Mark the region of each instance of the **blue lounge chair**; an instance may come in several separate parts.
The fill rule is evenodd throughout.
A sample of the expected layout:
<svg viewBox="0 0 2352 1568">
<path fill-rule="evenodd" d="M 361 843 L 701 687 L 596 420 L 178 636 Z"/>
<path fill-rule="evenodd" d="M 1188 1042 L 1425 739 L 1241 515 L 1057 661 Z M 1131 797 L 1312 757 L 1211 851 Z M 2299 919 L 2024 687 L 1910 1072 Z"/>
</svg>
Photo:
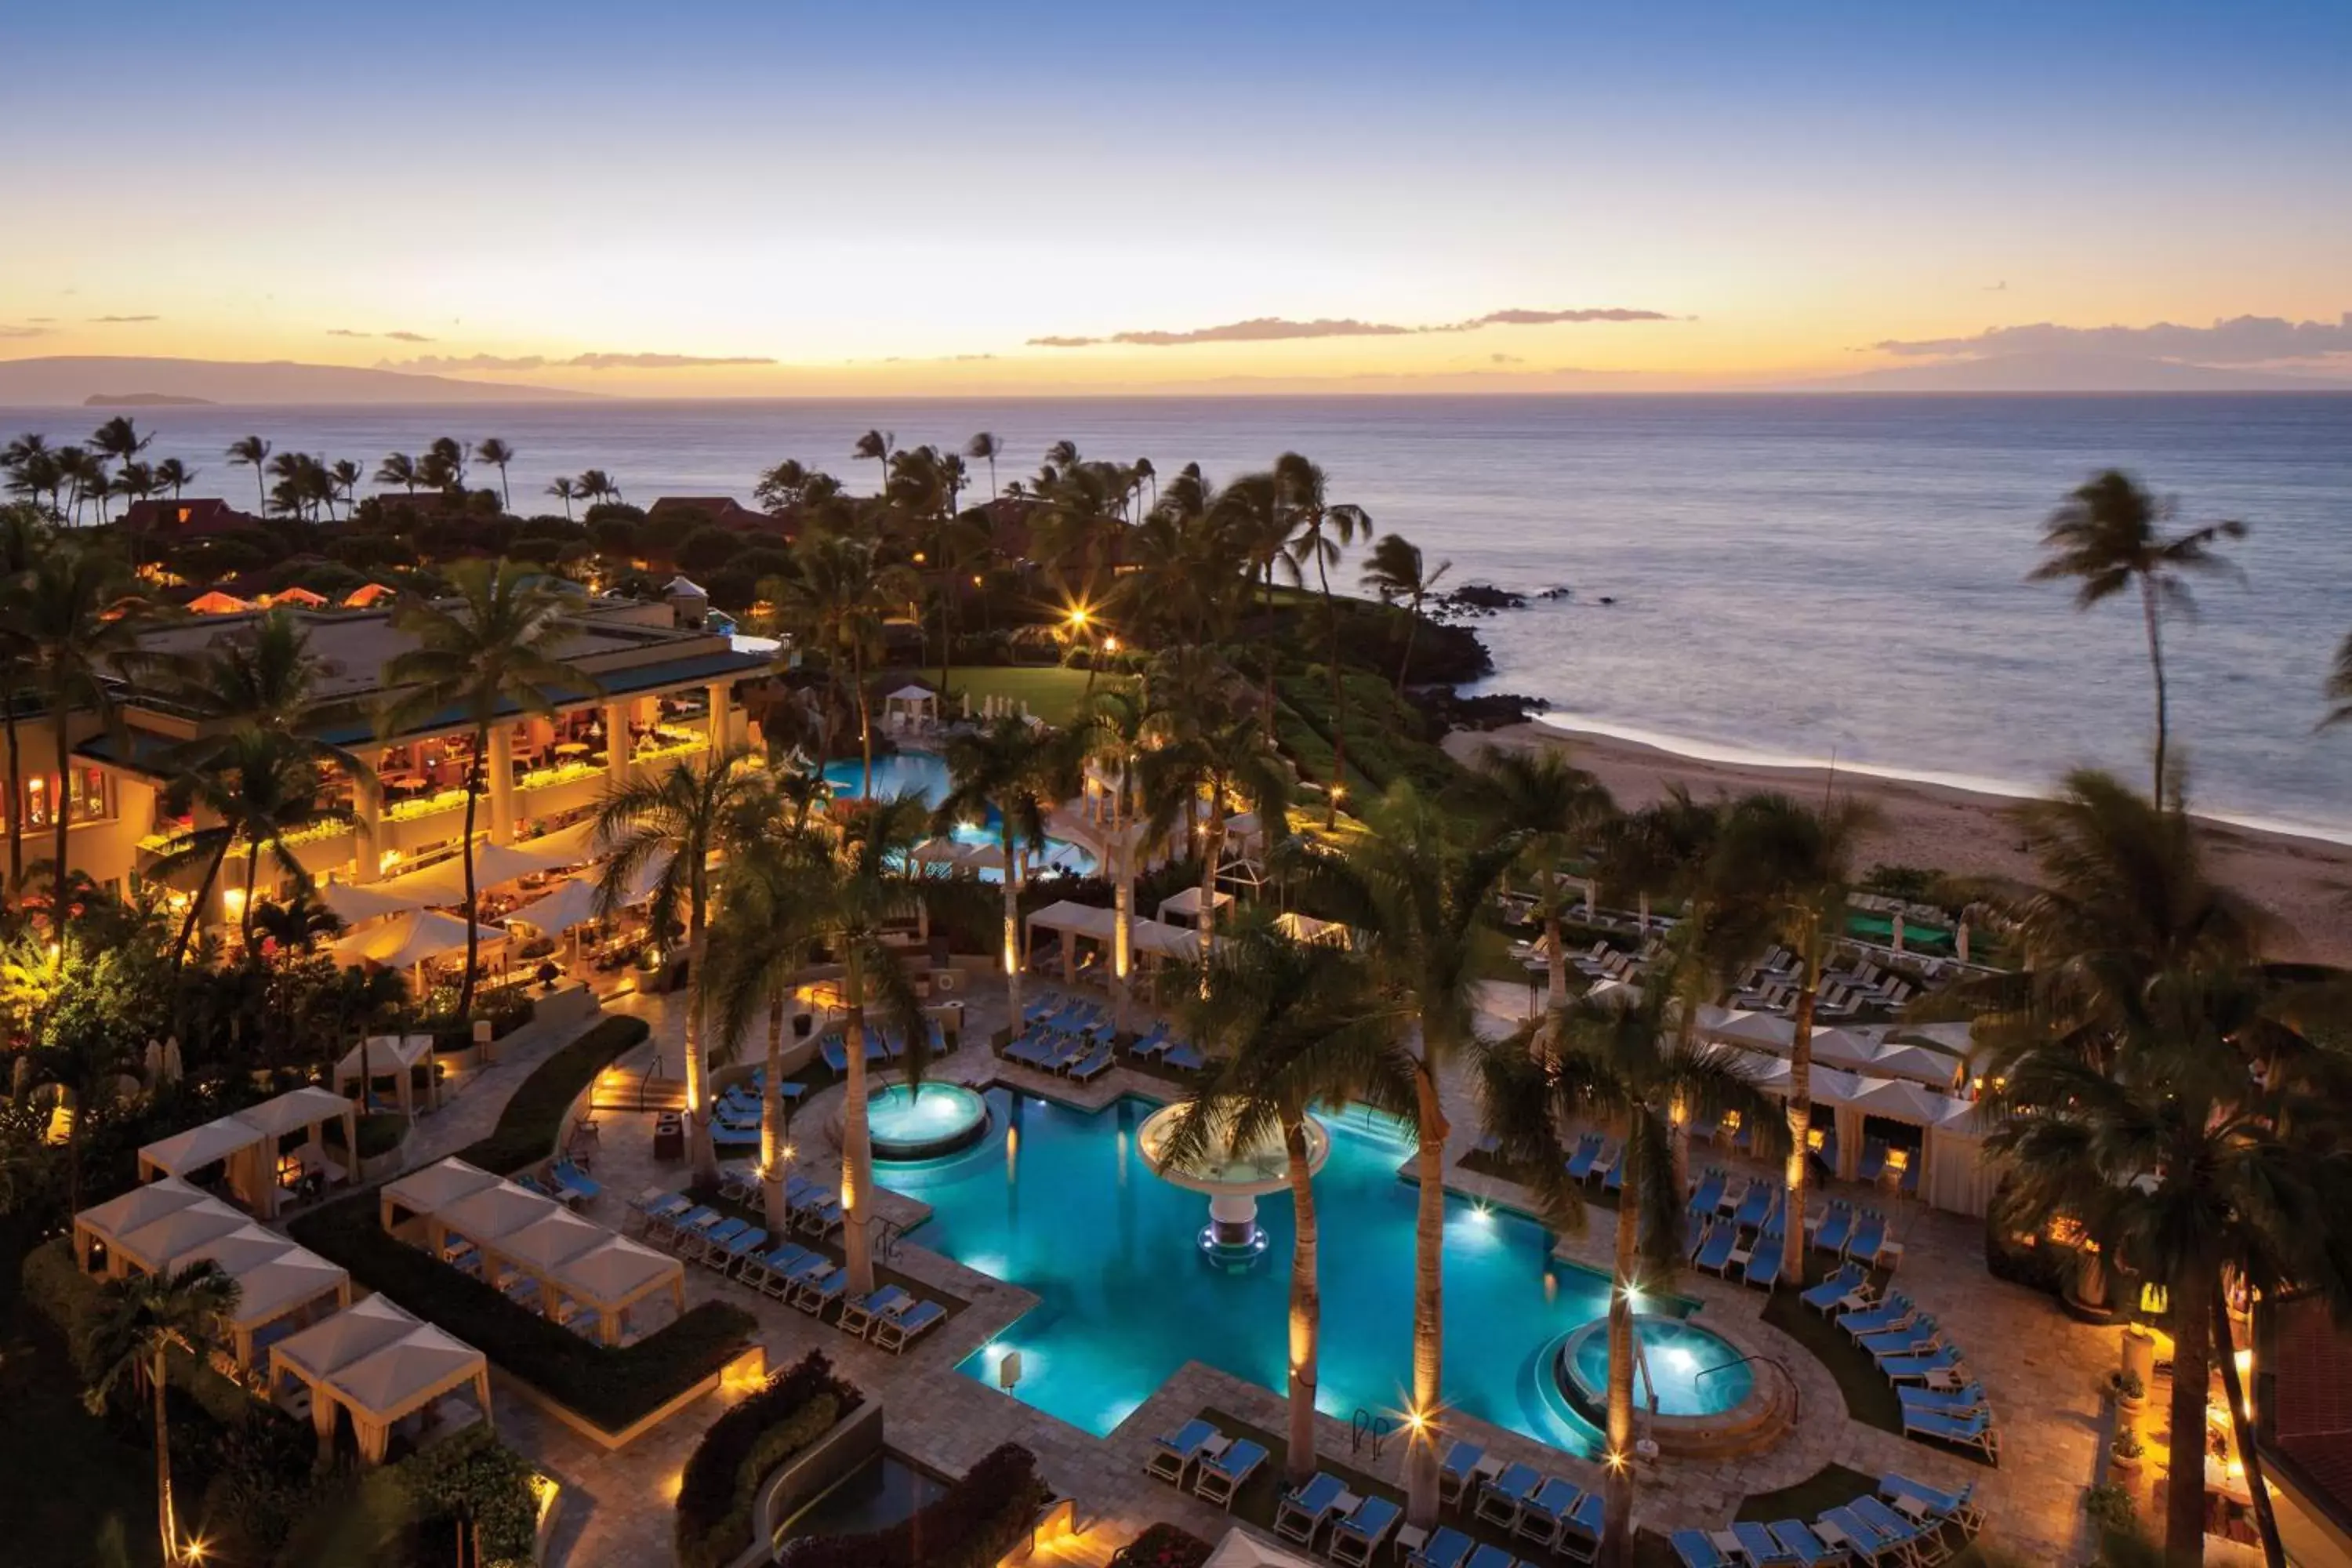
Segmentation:
<svg viewBox="0 0 2352 1568">
<path fill-rule="evenodd" d="M 1074 1081 L 1083 1083 L 1089 1082 L 1109 1069 L 1113 1059 L 1111 1047 L 1098 1046 L 1082 1061 L 1069 1068 L 1069 1075 Z"/>
<path fill-rule="evenodd" d="M 1187 1422 L 1175 1432 L 1156 1438 L 1154 1451 L 1146 1461 L 1145 1470 L 1150 1476 L 1181 1486 L 1203 1447 L 1222 1435 L 1211 1422 L 1197 1417 Z"/>
<path fill-rule="evenodd" d="M 688 1259 L 700 1260 L 714 1247 L 723 1247 L 735 1237 L 751 1228 L 749 1220 L 734 1217 L 724 1217 L 710 1225 L 688 1233 L 680 1249 Z"/>
<path fill-rule="evenodd" d="M 877 1347 L 898 1355 L 921 1335 L 946 1319 L 946 1309 L 936 1301 L 923 1300 L 904 1310 L 879 1318 L 874 1325 L 871 1341 Z"/>
<path fill-rule="evenodd" d="M 1325 1522 L 1336 1513 L 1339 1500 L 1347 1491 L 1340 1479 L 1320 1471 L 1299 1489 L 1286 1491 L 1280 1500 L 1275 1522 L 1276 1535 L 1311 1547 Z"/>
<path fill-rule="evenodd" d="M 893 1285 L 881 1288 L 865 1296 L 845 1299 L 835 1327 L 861 1338 L 872 1328 L 877 1319 L 912 1304 L 914 1299 L 903 1288 Z"/>
<path fill-rule="evenodd" d="M 1600 1133 L 1586 1133 L 1580 1140 L 1577 1147 L 1566 1163 L 1567 1174 L 1570 1180 L 1580 1183 L 1588 1180 L 1605 1146 L 1605 1139 Z"/>
<path fill-rule="evenodd" d="M 1861 1562 L 1874 1564 L 1890 1555 L 1908 1557 L 1905 1542 L 1889 1536 L 1871 1526 L 1848 1506 L 1826 1510 L 1815 1521 L 1816 1531 L 1833 1547 L 1841 1548 Z"/>
<path fill-rule="evenodd" d="M 1202 1456 L 1193 1489 L 1196 1495 L 1230 1511 L 1236 1493 L 1269 1457 L 1265 1447 L 1244 1438 L 1232 1443 L 1220 1454 Z"/>
<path fill-rule="evenodd" d="M 1924 1354 L 1935 1349 L 1942 1342 L 1937 1320 L 1931 1314 L 1922 1314 L 1911 1323 L 1901 1327 L 1855 1337 L 1858 1346 L 1875 1359 L 1899 1355 Z"/>
<path fill-rule="evenodd" d="M 1789 1209 L 1785 1189 L 1775 1193 L 1773 1203 L 1759 1229 L 1759 1236 L 1765 1243 L 1778 1241 L 1785 1238 L 1789 1218 Z"/>
<path fill-rule="evenodd" d="M 1856 1341 L 1871 1334 L 1887 1331 L 1906 1326 L 1916 1319 L 1916 1308 L 1909 1299 L 1900 1293 L 1891 1293 L 1875 1307 L 1844 1312 L 1837 1320 L 1839 1326 Z"/>
<path fill-rule="evenodd" d="M 1171 1046 L 1163 1054 L 1161 1059 L 1168 1066 L 1185 1072 L 1198 1072 L 1207 1066 L 1207 1058 L 1198 1048 L 1187 1042 Z"/>
<path fill-rule="evenodd" d="M 753 1226 L 736 1233 L 733 1237 L 709 1244 L 700 1258 L 701 1262 L 724 1275 L 732 1271 L 748 1259 L 758 1255 L 768 1240 L 768 1234 L 764 1228 Z"/>
<path fill-rule="evenodd" d="M 1424 1544 L 1406 1557 L 1407 1568 L 1464 1568 L 1475 1544 L 1470 1537 L 1451 1526 L 1442 1526 L 1432 1534 Z"/>
<path fill-rule="evenodd" d="M 1727 1266 L 1738 1238 L 1738 1226 L 1726 1223 L 1718 1223 L 1709 1227 L 1694 1258 L 1696 1267 L 1721 1275 Z"/>
<path fill-rule="evenodd" d="M 1821 1224 L 1814 1233 L 1812 1244 L 1815 1248 L 1832 1253 L 1842 1253 L 1853 1231 L 1854 1213 L 1851 1205 L 1841 1202 L 1832 1201 Z"/>
<path fill-rule="evenodd" d="M 1846 1244 L 1845 1250 L 1849 1258 L 1866 1264 L 1874 1263 L 1885 1245 L 1886 1229 L 1885 1217 L 1875 1211 L 1864 1211 Z"/>
<path fill-rule="evenodd" d="M 1484 1456 L 1483 1447 L 1465 1439 L 1452 1441 L 1442 1461 L 1440 1479 L 1440 1506 L 1446 1507 L 1458 1503 Z"/>
<path fill-rule="evenodd" d="M 1801 1294 L 1801 1300 L 1805 1305 L 1826 1315 L 1866 1284 L 1866 1272 L 1855 1265 L 1849 1264 Z"/>
<path fill-rule="evenodd" d="M 1706 1531 L 1696 1530 L 1683 1530 L 1672 1532 L 1671 1543 L 1677 1556 L 1685 1568 L 1733 1568 L 1731 1562 L 1718 1552 Z"/>
<path fill-rule="evenodd" d="M 1790 1564 L 1797 1560 L 1780 1547 L 1766 1525 L 1758 1521 L 1741 1521 L 1732 1523 L 1731 1531 L 1749 1568 L 1765 1568 L 1769 1564 Z"/>
<path fill-rule="evenodd" d="M 1560 1478 L 1549 1476 L 1523 1502 L 1514 1533 L 1549 1549 L 1557 1545 L 1567 1518 L 1583 1495 L 1580 1488 Z"/>
<path fill-rule="evenodd" d="M 1907 1500 L 1939 1520 L 1957 1523 L 1964 1534 L 1972 1535 L 1982 1526 L 1982 1512 L 1973 1505 L 1974 1482 L 1953 1493 L 1892 1472 L 1880 1479 L 1880 1494 L 1900 1504 Z"/>
<path fill-rule="evenodd" d="M 1696 1217 L 1711 1217 L 1718 1211 L 1727 1181 L 1726 1173 L 1720 1170 L 1709 1168 L 1705 1173 L 1686 1206 L 1686 1214 Z"/>
<path fill-rule="evenodd" d="M 1621 1192 L 1623 1186 L 1624 1170 L 1627 1155 L 1626 1146 L 1621 1144 L 1602 1180 L 1603 1191 L 1611 1193 Z"/>
<path fill-rule="evenodd" d="M 1518 1560 L 1502 1547 L 1490 1544 L 1483 1544 L 1475 1547 L 1465 1568 L 1523 1568 Z"/>
<path fill-rule="evenodd" d="M 1600 1491 L 1589 1491 L 1581 1498 L 1563 1521 L 1563 1528 L 1556 1551 L 1576 1561 L 1591 1563 L 1597 1556 L 1605 1517 L 1605 1499 Z"/>
<path fill-rule="evenodd" d="M 1906 1384 L 1896 1389 L 1901 1405 L 1906 1410 L 1925 1410 L 1949 1416 L 1964 1417 L 1986 1407 L 1987 1402 L 1982 1384 L 1972 1382 L 1956 1390 L 1935 1390 Z"/>
<path fill-rule="evenodd" d="M 1760 1228 L 1770 1212 L 1776 1194 L 1776 1188 L 1769 1182 L 1752 1181 L 1734 1215 L 1734 1224 L 1746 1228 Z"/>
<path fill-rule="evenodd" d="M 1857 1179 L 1864 1183 L 1874 1183 L 1885 1170 L 1889 1149 L 1882 1141 L 1866 1141 L 1857 1166 Z"/>
<path fill-rule="evenodd" d="M 1989 1412 L 1979 1411 L 1969 1416 L 1953 1416 L 1907 1406 L 1904 1408 L 1904 1435 L 1926 1437 L 1981 1452 L 1989 1460 L 1998 1461 L 1997 1440 Z"/>
<path fill-rule="evenodd" d="M 1884 1358 L 1878 1363 L 1881 1373 L 1893 1382 L 1926 1381 L 1935 1373 L 1958 1371 L 1961 1364 L 1961 1357 L 1957 1348 L 1948 1343 L 1927 1354 Z"/>
<path fill-rule="evenodd" d="M 1780 1277 L 1782 1262 L 1782 1248 L 1776 1238 L 1767 1233 L 1751 1251 L 1743 1272 L 1743 1279 L 1746 1284 L 1769 1291 L 1776 1288 Z"/>
<path fill-rule="evenodd" d="M 738 1126 L 714 1121 L 709 1130 L 714 1146 L 730 1148 L 745 1147 L 755 1147 L 762 1143 L 763 1134 L 759 1125 Z"/>
<path fill-rule="evenodd" d="M 601 1195 L 602 1186 L 570 1159 L 557 1160 L 551 1170 L 551 1175 L 557 1184 L 576 1193 L 585 1199 L 592 1200 Z"/>
<path fill-rule="evenodd" d="M 823 1272 L 803 1276 L 793 1287 L 790 1304 L 821 1321 L 824 1310 L 845 1297 L 847 1279 L 845 1271 L 829 1268 Z"/>
<path fill-rule="evenodd" d="M 1874 1494 L 1858 1497 L 1849 1507 L 1854 1515 L 1878 1531 L 1883 1539 L 1891 1540 L 1906 1552 L 1932 1532 L 1921 1521 L 1898 1513 Z"/>
<path fill-rule="evenodd" d="M 1843 1558 L 1845 1554 L 1823 1542 L 1810 1526 L 1798 1519 L 1773 1522 L 1769 1528 L 1781 1552 L 1803 1568 L 1822 1568 Z"/>
<path fill-rule="evenodd" d="M 1474 1511 L 1475 1518 L 1515 1530 L 1524 1500 L 1535 1491 L 1542 1479 L 1539 1473 L 1526 1463 L 1513 1463 L 1480 1487 Z"/>
<path fill-rule="evenodd" d="M 1327 1552 L 1333 1562 L 1357 1568 L 1368 1568 L 1373 1558 L 1402 1521 L 1404 1510 L 1396 1501 L 1374 1495 L 1362 1499 L 1352 1512 L 1335 1521 Z"/>
</svg>

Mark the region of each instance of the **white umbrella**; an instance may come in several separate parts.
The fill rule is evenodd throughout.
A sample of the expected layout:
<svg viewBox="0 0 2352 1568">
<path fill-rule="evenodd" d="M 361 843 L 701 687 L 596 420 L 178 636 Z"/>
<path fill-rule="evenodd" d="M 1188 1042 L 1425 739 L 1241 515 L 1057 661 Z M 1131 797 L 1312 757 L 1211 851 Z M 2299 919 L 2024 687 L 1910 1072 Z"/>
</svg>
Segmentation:
<svg viewBox="0 0 2352 1568">
<path fill-rule="evenodd" d="M 583 877 L 567 878 L 547 895 L 522 908 L 509 912 L 509 921 L 524 924 L 546 936 L 554 936 L 596 919 L 597 894 L 593 884 Z"/>
<path fill-rule="evenodd" d="M 365 886 L 333 882 L 320 890 L 320 900 L 343 921 L 352 925 L 430 906 L 436 900 L 421 891 L 404 893 L 393 890 L 389 883 Z"/>
<path fill-rule="evenodd" d="M 386 969 L 404 970 L 428 961 L 465 950 L 467 924 L 461 918 L 434 910 L 406 912 L 374 929 L 348 936 L 335 944 L 332 953 L 340 963 L 373 963 Z M 506 941 L 507 932 L 495 923 L 478 926 L 479 945 L 486 947 Z"/>
</svg>

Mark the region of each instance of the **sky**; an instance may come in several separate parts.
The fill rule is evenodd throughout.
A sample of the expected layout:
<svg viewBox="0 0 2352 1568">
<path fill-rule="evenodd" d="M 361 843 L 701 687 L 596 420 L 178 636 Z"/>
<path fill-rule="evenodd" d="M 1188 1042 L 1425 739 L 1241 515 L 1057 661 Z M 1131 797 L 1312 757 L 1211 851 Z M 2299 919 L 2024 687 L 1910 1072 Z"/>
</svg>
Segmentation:
<svg viewBox="0 0 2352 1568">
<path fill-rule="evenodd" d="M 136 354 L 385 366 L 632 395 L 1150 388 L 1742 385 L 2020 352 L 2099 353 L 2352 375 L 2352 5 L 2068 4 L 1234 5 L 643 4 L 276 5 L 123 0 L 105 10 L 29 0 L 11 7 L 0 96 L 0 166 L 10 170 L 10 241 L 0 245 L 0 355 Z"/>
</svg>

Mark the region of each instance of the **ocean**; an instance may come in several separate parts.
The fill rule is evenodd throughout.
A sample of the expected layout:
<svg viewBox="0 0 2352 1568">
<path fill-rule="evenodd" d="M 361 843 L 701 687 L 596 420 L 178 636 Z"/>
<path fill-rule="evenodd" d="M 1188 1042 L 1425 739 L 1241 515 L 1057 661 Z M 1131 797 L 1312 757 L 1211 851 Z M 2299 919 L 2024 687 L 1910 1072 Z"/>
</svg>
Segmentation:
<svg viewBox="0 0 2352 1568">
<path fill-rule="evenodd" d="M 761 468 L 792 456 L 870 490 L 875 468 L 849 455 L 857 434 L 878 426 L 905 444 L 957 445 L 982 427 L 1006 441 L 1000 479 L 1033 472 L 1049 441 L 1067 437 L 1088 458 L 1150 458 L 1164 477 L 1191 460 L 1220 480 L 1299 449 L 1328 470 L 1332 492 L 1453 565 L 1448 581 L 1568 594 L 1476 623 L 1498 667 L 1490 687 L 1542 699 L 1551 721 L 1731 760 L 1822 762 L 2010 793 L 2042 791 L 2069 767 L 2094 763 L 2140 778 L 2152 738 L 2152 700 L 2136 600 L 2076 612 L 2066 586 L 2025 583 L 2048 512 L 2095 468 L 2122 467 L 2179 503 L 2181 523 L 2241 518 L 2252 533 L 2227 550 L 2238 570 L 2194 584 L 2201 616 L 2167 627 L 2175 742 L 2200 811 L 2352 840 L 2352 728 L 2315 735 L 2329 658 L 2352 624 L 2352 395 L 2133 396 L 1781 396 L 1168 398 L 698 403 L 604 402 L 524 406 L 152 409 L 130 411 L 156 438 L 149 458 L 177 456 L 203 468 L 195 491 L 251 501 L 252 476 L 220 455 L 237 435 L 368 463 L 445 434 L 511 442 L 518 510 L 561 510 L 540 492 L 551 476 L 604 467 L 639 504 L 667 494 L 748 494 Z M 0 411 L 0 436 L 85 437 L 102 410 Z"/>
</svg>

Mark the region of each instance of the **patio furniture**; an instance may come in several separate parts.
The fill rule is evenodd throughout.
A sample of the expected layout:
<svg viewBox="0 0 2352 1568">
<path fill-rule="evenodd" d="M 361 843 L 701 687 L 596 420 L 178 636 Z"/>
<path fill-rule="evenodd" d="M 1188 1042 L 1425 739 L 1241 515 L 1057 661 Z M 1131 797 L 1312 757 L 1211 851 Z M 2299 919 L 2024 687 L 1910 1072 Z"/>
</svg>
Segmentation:
<svg viewBox="0 0 2352 1568">
<path fill-rule="evenodd" d="M 891 1284 L 864 1296 L 845 1300 L 835 1326 L 842 1331 L 862 1338 L 869 1331 L 877 1318 L 913 1304 L 914 1298 L 901 1287 Z"/>
<path fill-rule="evenodd" d="M 1207 1420 L 1195 1417 L 1172 1433 L 1155 1439 L 1154 1450 L 1145 1463 L 1146 1473 L 1181 1487 L 1204 1447 L 1220 1439 L 1220 1431 Z"/>
<path fill-rule="evenodd" d="M 1408 1552 L 1405 1559 L 1408 1568 L 1464 1568 L 1475 1544 L 1469 1536 L 1450 1526 L 1441 1526 L 1421 1545 Z"/>
<path fill-rule="evenodd" d="M 1238 1490 L 1268 1458 L 1268 1451 L 1257 1443 L 1246 1439 L 1231 1442 L 1222 1452 L 1201 1456 L 1193 1488 L 1196 1495 L 1230 1511 Z"/>
<path fill-rule="evenodd" d="M 1549 1548 L 1556 1547 L 1568 1517 L 1583 1494 L 1581 1489 L 1560 1478 L 1549 1476 L 1522 1503 L 1514 1533 Z"/>
<path fill-rule="evenodd" d="M 1334 1561 L 1356 1568 L 1368 1568 L 1374 1556 L 1402 1520 L 1402 1506 L 1389 1499 L 1373 1496 L 1361 1499 L 1352 1511 L 1334 1522 L 1327 1554 Z"/>
<path fill-rule="evenodd" d="M 1474 1510 L 1475 1518 L 1511 1529 L 1517 1526 L 1522 1504 L 1539 1484 L 1542 1477 L 1529 1465 L 1515 1462 L 1481 1486 Z"/>
<path fill-rule="evenodd" d="M 1773 1522 L 1769 1528 L 1775 1542 L 1784 1554 L 1804 1568 L 1822 1568 L 1844 1560 L 1847 1554 L 1823 1542 L 1810 1526 L 1798 1519 Z"/>
<path fill-rule="evenodd" d="M 936 1301 L 921 1300 L 912 1307 L 894 1314 L 886 1314 L 875 1322 L 871 1342 L 894 1354 L 902 1353 L 908 1346 L 947 1317 L 946 1309 Z"/>
<path fill-rule="evenodd" d="M 1320 1470 L 1302 1487 L 1284 1492 L 1274 1521 L 1276 1535 L 1311 1547 L 1325 1522 L 1339 1512 L 1341 1500 L 1348 1496 L 1343 1481 Z"/>
<path fill-rule="evenodd" d="M 1696 1530 L 1683 1530 L 1673 1532 L 1670 1539 L 1674 1550 L 1685 1568 L 1734 1568 L 1730 1560 L 1717 1549 L 1706 1531 Z"/>
<path fill-rule="evenodd" d="M 1442 1461 L 1440 1479 L 1440 1506 L 1444 1507 L 1458 1503 L 1484 1456 L 1483 1447 L 1463 1439 L 1456 1439 L 1451 1443 Z"/>
</svg>

